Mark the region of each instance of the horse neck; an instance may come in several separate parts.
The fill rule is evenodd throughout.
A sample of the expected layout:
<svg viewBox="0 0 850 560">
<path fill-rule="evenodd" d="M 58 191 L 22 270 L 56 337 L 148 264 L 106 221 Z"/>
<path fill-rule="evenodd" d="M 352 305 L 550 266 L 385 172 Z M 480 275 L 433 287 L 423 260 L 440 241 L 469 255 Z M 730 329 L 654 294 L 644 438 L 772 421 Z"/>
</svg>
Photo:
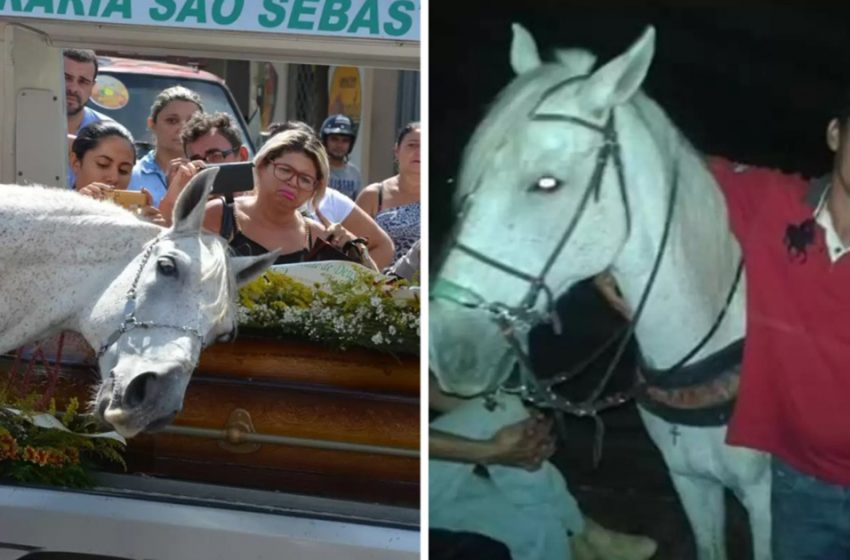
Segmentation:
<svg viewBox="0 0 850 560">
<path fill-rule="evenodd" d="M 13 209 L 8 219 L 16 221 L 14 226 L 7 222 L 11 233 L 17 237 L 19 243 L 0 245 L 0 261 L 16 264 L 21 267 L 41 265 L 45 263 L 75 265 L 122 261 L 126 264 L 132 256 L 139 253 L 142 246 L 157 235 L 162 230 L 158 226 L 142 221 L 120 208 L 84 198 L 69 192 L 28 187 L 5 187 L 20 190 L 21 203 Z"/>
<path fill-rule="evenodd" d="M 651 367 L 664 368 L 673 365 L 690 352 L 711 329 L 723 309 L 733 283 L 740 258 L 740 249 L 729 230 L 725 204 L 717 184 L 699 155 L 680 134 L 660 108 L 647 98 L 640 96 L 634 103 L 618 111 L 619 130 L 630 131 L 620 137 L 632 219 L 630 235 L 612 270 L 629 304 L 635 309 L 648 285 L 652 269 L 662 242 L 675 173 L 678 185 L 663 256 L 635 332 L 645 360 Z M 743 278 L 717 332 L 691 361 L 707 356 L 744 336 Z M 645 168 L 648 164 L 657 172 L 635 173 L 628 170 Z"/>
</svg>

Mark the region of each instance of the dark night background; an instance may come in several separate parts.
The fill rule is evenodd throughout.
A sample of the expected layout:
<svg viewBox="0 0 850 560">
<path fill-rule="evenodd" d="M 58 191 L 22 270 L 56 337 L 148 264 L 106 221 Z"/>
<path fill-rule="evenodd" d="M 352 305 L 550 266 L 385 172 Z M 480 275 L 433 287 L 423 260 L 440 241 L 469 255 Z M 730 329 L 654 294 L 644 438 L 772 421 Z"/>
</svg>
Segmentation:
<svg viewBox="0 0 850 560">
<path fill-rule="evenodd" d="M 508 62 L 512 21 L 522 23 L 535 37 L 544 60 L 553 47 L 584 47 L 596 53 L 601 64 L 624 51 L 649 23 L 656 27 L 656 51 L 644 87 L 700 151 L 728 156 L 743 162 L 780 167 L 809 174 L 822 173 L 830 163 L 823 136 L 827 120 L 850 79 L 850 8 L 821 7 L 816 4 L 707 5 L 691 1 L 609 2 L 527 1 L 536 8 L 522 8 L 519 2 L 504 3 L 473 1 L 430 3 L 430 200 L 432 237 L 438 237 L 447 226 L 449 189 L 444 181 L 456 174 L 461 150 L 494 96 L 514 77 Z"/>
<path fill-rule="evenodd" d="M 850 102 L 843 94 L 850 83 L 850 7 L 823 7 L 813 3 L 701 3 L 693 0 L 632 2 L 527 1 L 523 4 L 474 1 L 433 2 L 429 2 L 430 144 L 430 253 L 436 255 L 451 220 L 449 179 L 456 175 L 464 145 L 496 94 L 514 77 L 509 64 L 512 21 L 522 23 L 535 38 L 544 61 L 558 47 L 584 47 L 598 54 L 598 65 L 625 51 L 649 23 L 656 27 L 656 50 L 644 87 L 699 150 L 748 163 L 816 175 L 826 172 L 832 160 L 824 141 L 826 124 L 836 107 Z M 564 472 L 583 509 L 608 527 L 654 536 L 661 544 L 656 559 L 695 557 L 689 529 L 659 454 L 641 426 L 633 404 L 605 414 L 607 433 L 602 464 L 593 469 L 590 458 L 592 430 L 589 421 L 570 420 L 568 441 L 562 444 L 553 461 Z M 567 323 L 582 327 L 556 338 L 545 325 L 532 333 L 532 349 L 540 375 L 564 369 L 600 344 L 621 323 L 586 283 L 560 299 L 558 306 Z M 730 500 L 729 544 L 731 560 L 750 559 L 746 516 Z M 586 395 L 605 363 L 604 359 L 567 393 Z M 625 388 L 632 382 L 632 353 L 618 373 L 614 388 Z"/>
</svg>

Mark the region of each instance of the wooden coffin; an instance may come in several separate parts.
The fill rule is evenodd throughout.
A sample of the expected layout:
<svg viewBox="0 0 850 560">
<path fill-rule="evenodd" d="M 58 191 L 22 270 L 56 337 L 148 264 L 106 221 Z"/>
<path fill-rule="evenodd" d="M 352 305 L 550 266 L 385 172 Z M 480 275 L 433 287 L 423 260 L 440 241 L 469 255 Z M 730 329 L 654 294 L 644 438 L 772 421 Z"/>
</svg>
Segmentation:
<svg viewBox="0 0 850 560">
<path fill-rule="evenodd" d="M 215 345 L 205 351 L 186 393 L 183 411 L 164 432 L 137 436 L 129 443 L 127 460 L 131 471 L 149 475 L 395 505 L 418 506 L 419 493 L 419 356 L 396 356 L 360 349 L 341 350 L 302 341 L 241 337 L 235 343 Z M 91 378 L 81 384 L 81 376 L 65 376 L 60 394 L 88 395 Z"/>
</svg>

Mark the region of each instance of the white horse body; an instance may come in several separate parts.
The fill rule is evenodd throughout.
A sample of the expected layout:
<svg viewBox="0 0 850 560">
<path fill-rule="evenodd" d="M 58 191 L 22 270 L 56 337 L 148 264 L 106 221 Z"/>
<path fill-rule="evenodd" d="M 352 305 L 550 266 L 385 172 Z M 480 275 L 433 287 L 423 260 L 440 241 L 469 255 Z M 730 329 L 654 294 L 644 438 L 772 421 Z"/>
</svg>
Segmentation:
<svg viewBox="0 0 850 560">
<path fill-rule="evenodd" d="M 203 347 L 236 331 L 235 291 L 237 284 L 252 280 L 275 260 L 277 253 L 256 257 L 230 257 L 224 239 L 201 231 L 205 203 L 216 169 L 196 176 L 185 189 L 175 207 L 173 228 L 167 229 L 142 221 L 118 206 L 57 189 L 0 184 L 0 352 L 6 352 L 65 329 L 79 332 L 97 352 L 102 381 L 95 402 L 95 413 L 126 437 L 165 425 L 181 410 L 184 392 Z"/>
<path fill-rule="evenodd" d="M 602 125 L 613 112 L 624 170 L 626 201 L 620 194 L 615 166 L 607 161 L 597 202 L 591 199 L 545 280 L 555 294 L 563 293 L 576 282 L 610 268 L 630 305 L 636 306 L 646 289 L 662 240 L 674 176 L 678 174 L 678 191 L 663 256 L 635 332 L 647 364 L 660 370 L 674 365 L 696 347 L 718 318 L 734 282 L 741 249 L 729 231 L 724 199 L 707 167 L 658 106 L 638 91 L 653 55 L 653 31 L 647 32 L 630 50 L 582 80 L 565 81 L 588 71 L 594 60 L 585 53 L 559 53 L 560 64 L 542 66 L 532 37 L 517 25 L 510 59 L 519 76 L 493 107 L 468 146 L 459 183 L 459 196 L 467 204 L 456 239 L 477 251 L 532 275 L 539 272 L 578 208 L 604 139 L 599 132 L 567 122 L 522 120 L 531 109 L 538 115 L 564 114 Z M 770 559 L 770 472 L 768 455 L 725 445 L 726 427 L 691 427 L 671 424 L 644 409 L 638 409 L 650 435 L 662 453 L 694 531 L 699 560 L 726 559 L 723 487 L 731 488 L 749 510 L 756 560 Z M 493 387 L 494 357 L 504 355 L 504 338 L 483 313 L 438 300 L 431 303 L 432 367 L 447 390 L 469 394 Z M 438 276 L 489 301 L 515 306 L 530 287 L 527 281 L 481 262 L 464 251 L 450 250 Z M 743 277 L 715 334 L 688 363 L 697 361 L 744 337 L 745 322 Z M 558 186 L 550 192 L 534 188 L 539 178 L 558 178 Z M 510 114 L 511 122 L 501 122 L 499 113 Z"/>
<path fill-rule="evenodd" d="M 5 240 L 0 250 L 3 271 L 0 277 L 0 309 L 5 310 L 0 320 L 0 350 L 8 351 L 63 329 L 80 330 L 80 310 L 93 304 L 111 281 L 117 278 L 132 257 L 140 253 L 145 245 L 163 230 L 159 227 L 140 220 L 119 207 L 58 189 L 6 185 L 1 187 L 6 201 L 0 207 L 0 237 Z"/>
</svg>

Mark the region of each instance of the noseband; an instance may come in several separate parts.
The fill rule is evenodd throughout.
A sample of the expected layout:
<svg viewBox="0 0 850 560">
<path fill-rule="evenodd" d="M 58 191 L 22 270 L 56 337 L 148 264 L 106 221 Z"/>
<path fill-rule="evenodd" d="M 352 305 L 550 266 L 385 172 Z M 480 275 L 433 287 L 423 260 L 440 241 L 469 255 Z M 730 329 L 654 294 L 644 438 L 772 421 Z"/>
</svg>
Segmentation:
<svg viewBox="0 0 850 560">
<path fill-rule="evenodd" d="M 165 236 L 159 235 L 147 245 L 134 279 L 127 294 L 127 299 L 123 314 L 124 319 L 118 329 L 113 332 L 99 350 L 97 354 L 97 359 L 103 356 L 110 347 L 114 344 L 125 334 L 136 328 L 142 328 L 146 329 L 157 328 L 170 329 L 189 334 L 197 338 L 202 348 L 204 347 L 205 338 L 197 327 L 164 324 L 151 321 L 139 321 L 136 315 L 137 307 L 137 289 L 142 273 L 156 246 Z"/>
</svg>

